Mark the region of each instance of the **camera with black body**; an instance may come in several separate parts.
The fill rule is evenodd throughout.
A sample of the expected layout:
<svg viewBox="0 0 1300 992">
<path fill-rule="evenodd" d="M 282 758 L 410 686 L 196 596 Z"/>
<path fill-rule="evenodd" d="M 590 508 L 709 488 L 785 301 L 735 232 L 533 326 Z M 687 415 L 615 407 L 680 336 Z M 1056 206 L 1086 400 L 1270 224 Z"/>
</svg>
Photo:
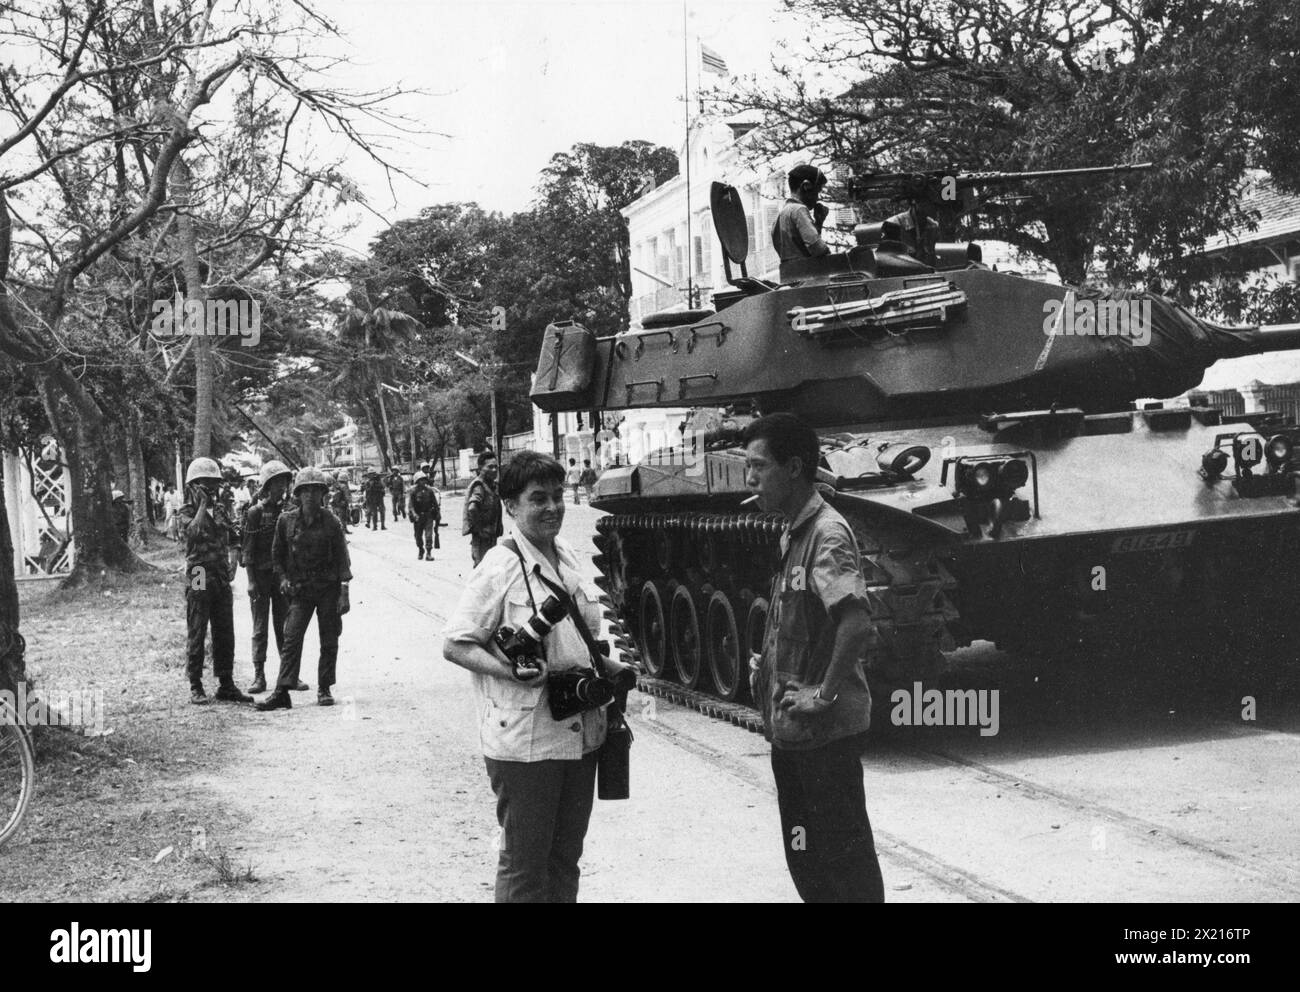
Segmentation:
<svg viewBox="0 0 1300 992">
<path fill-rule="evenodd" d="M 511 665 L 516 678 L 523 680 L 535 679 L 543 670 L 542 641 L 556 623 L 567 615 L 565 608 L 555 596 L 550 596 L 542 604 L 539 610 L 517 630 L 508 626 L 503 626 L 497 630 L 492 639 Z"/>
<path fill-rule="evenodd" d="M 592 668 L 579 668 L 550 673 L 547 682 L 549 693 L 549 704 L 553 717 L 557 720 L 566 719 L 581 712 L 606 705 L 616 698 L 625 699 L 628 691 L 635 686 L 635 673 L 629 669 L 622 670 L 612 680 L 601 676 Z"/>
</svg>

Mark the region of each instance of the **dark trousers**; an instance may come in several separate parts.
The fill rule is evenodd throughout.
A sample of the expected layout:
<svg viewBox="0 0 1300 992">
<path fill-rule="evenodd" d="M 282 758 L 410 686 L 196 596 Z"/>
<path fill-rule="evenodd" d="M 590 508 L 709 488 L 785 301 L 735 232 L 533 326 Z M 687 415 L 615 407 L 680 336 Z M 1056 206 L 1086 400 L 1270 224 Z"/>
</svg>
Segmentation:
<svg viewBox="0 0 1300 992">
<path fill-rule="evenodd" d="M 771 759 L 776 786 L 787 865 L 799 895 L 806 902 L 884 902 L 883 882 L 865 803 L 861 754 L 866 744 L 866 735 L 855 735 L 812 750 L 785 750 L 773 747 Z"/>
<path fill-rule="evenodd" d="M 431 514 L 417 515 L 412 518 L 416 544 L 419 550 L 431 553 L 435 548 L 435 543 L 437 539 L 437 519 Z"/>
<path fill-rule="evenodd" d="M 503 832 L 495 889 L 495 902 L 577 902 L 580 873 L 579 862 L 593 806 L 597 756 L 594 752 L 579 760 L 546 760 L 534 762 L 502 761 L 484 758 L 497 802 L 497 816 Z"/>
<path fill-rule="evenodd" d="M 253 625 L 252 648 L 254 670 L 262 670 L 265 664 L 268 645 L 268 624 L 273 627 L 278 654 L 282 654 L 288 602 L 279 587 L 272 569 L 259 569 L 254 571 L 249 591 Z"/>
<path fill-rule="evenodd" d="M 298 684 L 304 635 L 314 612 L 317 616 L 320 647 L 318 674 L 319 689 L 329 689 L 335 682 L 338 642 L 342 629 L 342 617 L 338 614 L 339 583 L 331 583 L 322 589 L 318 587 L 297 592 L 290 597 L 279 674 L 276 685 L 279 690 L 291 690 Z"/>
<path fill-rule="evenodd" d="M 376 525 L 381 526 L 385 526 L 385 508 L 382 500 L 376 503 L 366 504 L 365 519 L 367 527 L 373 529 Z"/>
<path fill-rule="evenodd" d="M 392 505 L 391 509 L 392 517 L 395 521 L 405 515 L 402 495 L 393 494 L 391 497 Z"/>
<path fill-rule="evenodd" d="M 213 673 L 222 684 L 232 680 L 235 648 L 232 587 L 223 579 L 213 576 L 218 567 L 211 566 L 206 569 L 202 590 L 194 588 L 196 581 L 193 569 L 189 570 L 190 580 L 186 593 L 187 641 L 187 675 L 191 685 L 201 684 L 203 675 L 205 639 L 209 625 L 212 633 Z"/>
</svg>

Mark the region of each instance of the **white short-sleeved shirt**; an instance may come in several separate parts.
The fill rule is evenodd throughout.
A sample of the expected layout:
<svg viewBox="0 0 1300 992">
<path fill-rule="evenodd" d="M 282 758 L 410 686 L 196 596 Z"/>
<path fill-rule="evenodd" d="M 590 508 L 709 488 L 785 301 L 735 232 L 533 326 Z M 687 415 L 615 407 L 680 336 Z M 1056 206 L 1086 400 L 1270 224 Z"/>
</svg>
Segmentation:
<svg viewBox="0 0 1300 992">
<path fill-rule="evenodd" d="M 443 632 L 448 640 L 469 640 L 487 647 L 494 632 L 504 624 L 517 629 L 530 618 L 551 592 L 532 572 L 538 567 L 547 578 L 567 588 L 594 637 L 600 632 L 599 588 L 581 578 L 576 556 L 570 545 L 557 537 L 556 548 L 561 567 L 558 575 L 544 556 L 512 527 L 507 536 L 515 541 L 529 570 L 532 593 L 531 602 L 519 558 L 501 543 L 488 550 L 471 577 Z M 558 722 L 551 716 L 544 684 L 531 686 L 479 673 L 472 673 L 478 711 L 480 740 L 484 756 L 498 760 L 530 762 L 553 759 L 577 759 L 603 745 L 606 729 L 604 709 L 590 710 Z M 590 666 L 590 654 L 571 618 L 559 621 L 544 640 L 548 664 L 553 671 Z"/>
</svg>

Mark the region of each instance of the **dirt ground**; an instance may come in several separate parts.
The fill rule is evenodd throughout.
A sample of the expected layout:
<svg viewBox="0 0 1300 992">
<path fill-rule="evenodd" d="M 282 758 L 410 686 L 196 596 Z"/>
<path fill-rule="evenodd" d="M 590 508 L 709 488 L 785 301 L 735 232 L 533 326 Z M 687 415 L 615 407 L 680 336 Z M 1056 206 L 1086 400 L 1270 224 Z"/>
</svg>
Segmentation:
<svg viewBox="0 0 1300 992">
<path fill-rule="evenodd" d="M 11 900 L 166 901 L 491 901 L 498 832 L 493 799 L 479 751 L 469 676 L 441 658 L 441 628 L 470 570 L 467 540 L 445 528 L 435 562 L 417 561 L 410 527 L 404 520 L 376 533 L 359 527 L 351 538 L 353 611 L 345 618 L 333 708 L 316 706 L 316 631 L 309 632 L 302 675 L 313 691 L 296 694 L 293 710 L 262 714 L 236 703 L 190 707 L 183 672 L 183 606 L 177 577 L 165 571 L 73 596 L 26 591 L 23 628 L 38 681 L 100 687 L 105 697 L 103 736 L 43 733 L 37 795 L 22 831 L 4 850 L 0 898 Z M 1232 684 L 1225 706 L 1189 682 L 1176 700 L 1144 675 L 1141 657 L 1125 661 L 1128 674 L 1085 672 L 1048 692 L 993 657 L 971 650 L 969 673 L 1008 684 L 998 735 L 926 727 L 877 739 L 863 760 L 869 806 L 890 902 L 1135 901 L 1293 901 L 1300 896 L 1300 860 L 1294 840 L 1300 707 L 1295 694 Z M 795 901 L 785 867 L 766 743 L 757 735 L 639 692 L 629 702 L 635 731 L 630 801 L 597 804 L 588 837 L 581 896 L 586 901 Z M 251 680 L 249 611 L 242 577 L 236 586 L 237 680 Z M 595 510 L 571 507 L 564 530 L 590 569 Z M 1245 692 L 1258 694 L 1261 716 L 1245 722 L 1235 701 Z M 167 568 L 180 568 L 173 550 L 155 556 Z M 451 497 L 444 517 L 459 520 L 460 503 Z"/>
</svg>

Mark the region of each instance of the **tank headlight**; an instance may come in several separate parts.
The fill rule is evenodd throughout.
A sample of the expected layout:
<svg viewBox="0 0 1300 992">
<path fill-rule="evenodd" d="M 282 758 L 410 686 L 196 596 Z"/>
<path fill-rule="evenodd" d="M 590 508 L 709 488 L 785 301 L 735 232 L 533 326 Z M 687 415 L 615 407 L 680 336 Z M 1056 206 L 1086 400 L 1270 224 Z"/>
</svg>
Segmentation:
<svg viewBox="0 0 1300 992">
<path fill-rule="evenodd" d="M 1021 487 L 1028 481 L 1029 473 L 1026 463 L 1018 459 L 1011 459 L 1003 464 L 998 471 L 998 480 L 999 488 L 1009 492 L 1013 491 Z"/>
<path fill-rule="evenodd" d="M 1266 457 L 1271 468 L 1275 471 L 1280 471 L 1290 463 L 1292 457 L 1293 443 L 1287 435 L 1278 434 L 1269 439 L 1266 448 Z"/>
<path fill-rule="evenodd" d="M 1025 484 L 1029 476 L 1028 466 L 1023 460 L 1016 458 L 1003 458 L 960 463 L 958 467 L 957 488 L 960 495 L 971 496 L 1008 495 Z"/>
</svg>

